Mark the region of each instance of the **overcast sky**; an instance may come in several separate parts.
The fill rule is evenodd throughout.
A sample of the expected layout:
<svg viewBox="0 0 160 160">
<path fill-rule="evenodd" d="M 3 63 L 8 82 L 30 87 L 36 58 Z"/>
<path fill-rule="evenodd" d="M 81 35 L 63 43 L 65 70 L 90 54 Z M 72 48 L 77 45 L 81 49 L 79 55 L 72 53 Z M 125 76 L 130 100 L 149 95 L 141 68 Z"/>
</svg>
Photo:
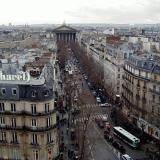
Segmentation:
<svg viewBox="0 0 160 160">
<path fill-rule="evenodd" d="M 149 24 L 154 23 L 160 23 L 160 0 L 1 0 L 0 3 L 1 8 L 0 9 L 0 24 L 7 24 L 12 23 L 12 25 L 29 23 L 27 24 L 37 24 L 41 23 L 62 24 L 65 19 L 66 24 L 77 23 L 122 23 L 128 23 L 132 24 L 137 23 L 145 23 Z"/>
</svg>

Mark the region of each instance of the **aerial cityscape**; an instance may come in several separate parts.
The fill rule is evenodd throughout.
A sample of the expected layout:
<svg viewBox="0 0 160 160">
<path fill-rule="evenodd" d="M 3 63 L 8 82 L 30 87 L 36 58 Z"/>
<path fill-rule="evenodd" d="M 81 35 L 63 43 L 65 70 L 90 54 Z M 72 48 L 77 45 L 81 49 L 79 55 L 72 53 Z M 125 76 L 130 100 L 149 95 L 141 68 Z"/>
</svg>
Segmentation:
<svg viewBox="0 0 160 160">
<path fill-rule="evenodd" d="M 1 7 L 0 30 L 0 160 L 153 160 L 160 160 L 160 11 L 160 0 L 132 0 L 131 2 L 126 0 L 114 0 L 110 2 L 104 0 L 96 1 L 86 1 L 82 0 L 75 3 L 73 0 L 63 1 L 54 2 L 50 0 L 43 1 L 31 0 L 25 1 L 25 6 L 20 0 L 10 1 L 2 1 L 0 6 L 8 6 L 8 13 L 5 7 Z"/>
</svg>

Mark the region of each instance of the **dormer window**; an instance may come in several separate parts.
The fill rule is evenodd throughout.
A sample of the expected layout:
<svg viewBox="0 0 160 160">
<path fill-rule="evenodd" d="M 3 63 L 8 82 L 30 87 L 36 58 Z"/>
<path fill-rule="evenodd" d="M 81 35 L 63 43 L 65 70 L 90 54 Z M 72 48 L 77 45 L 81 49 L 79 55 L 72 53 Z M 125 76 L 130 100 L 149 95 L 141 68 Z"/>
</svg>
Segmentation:
<svg viewBox="0 0 160 160">
<path fill-rule="evenodd" d="M 1 88 L 1 94 L 5 95 L 6 91 L 6 89 L 5 88 Z"/>
<path fill-rule="evenodd" d="M 36 92 L 34 91 L 32 91 L 31 94 L 32 97 L 35 97 L 36 96 Z"/>
<path fill-rule="evenodd" d="M 16 95 L 17 94 L 17 90 L 16 89 L 12 89 L 12 95 Z"/>
<path fill-rule="evenodd" d="M 48 96 L 49 94 L 48 90 L 45 90 L 44 92 L 44 96 Z"/>
</svg>

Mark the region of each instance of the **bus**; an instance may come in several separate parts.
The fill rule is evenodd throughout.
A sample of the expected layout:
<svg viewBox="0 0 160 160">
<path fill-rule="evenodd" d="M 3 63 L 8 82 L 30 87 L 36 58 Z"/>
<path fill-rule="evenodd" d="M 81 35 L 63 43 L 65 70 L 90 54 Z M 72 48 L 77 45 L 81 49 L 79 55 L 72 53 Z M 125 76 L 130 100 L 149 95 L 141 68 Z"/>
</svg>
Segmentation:
<svg viewBox="0 0 160 160">
<path fill-rule="evenodd" d="M 138 148 L 139 147 L 140 139 L 139 139 L 133 135 L 122 128 L 120 127 L 113 127 L 113 131 L 114 135 L 118 137 L 118 138 L 122 140 L 132 147 L 134 148 Z"/>
</svg>

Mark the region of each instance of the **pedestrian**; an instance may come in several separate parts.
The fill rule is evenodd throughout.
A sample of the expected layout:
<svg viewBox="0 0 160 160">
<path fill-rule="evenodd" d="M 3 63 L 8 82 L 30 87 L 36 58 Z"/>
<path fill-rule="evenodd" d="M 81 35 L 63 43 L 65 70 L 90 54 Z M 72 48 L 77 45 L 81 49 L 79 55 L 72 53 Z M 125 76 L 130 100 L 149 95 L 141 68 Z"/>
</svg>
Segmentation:
<svg viewBox="0 0 160 160">
<path fill-rule="evenodd" d="M 69 148 L 68 152 L 68 156 L 70 159 L 70 157 L 71 152 Z"/>
<path fill-rule="evenodd" d="M 68 132 L 69 128 L 67 126 L 67 132 L 66 132 L 68 136 Z"/>
</svg>

